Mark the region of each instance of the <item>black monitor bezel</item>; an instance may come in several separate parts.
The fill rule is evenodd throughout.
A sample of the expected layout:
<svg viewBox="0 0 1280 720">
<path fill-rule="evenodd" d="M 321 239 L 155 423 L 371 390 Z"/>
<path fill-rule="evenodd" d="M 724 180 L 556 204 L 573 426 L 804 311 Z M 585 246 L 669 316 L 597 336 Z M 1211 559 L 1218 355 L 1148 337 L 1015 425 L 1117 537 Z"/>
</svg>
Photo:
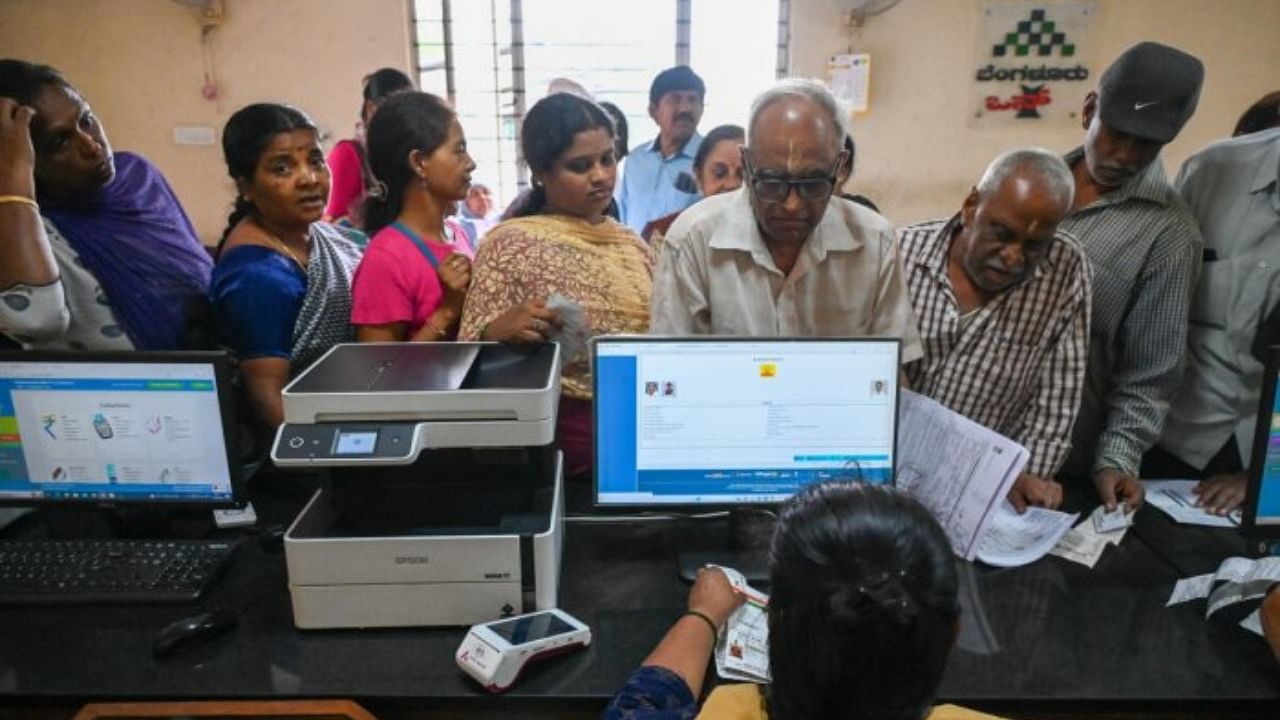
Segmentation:
<svg viewBox="0 0 1280 720">
<path fill-rule="evenodd" d="M 593 371 L 597 364 L 599 348 L 602 343 L 671 343 L 675 342 L 710 343 L 736 342 L 747 343 L 775 342 L 780 343 L 894 343 L 897 349 L 898 367 L 901 368 L 902 344 L 901 338 L 860 336 L 808 337 L 776 337 L 712 335 L 697 336 L 629 335 L 603 335 L 590 339 L 590 353 L 592 372 L 591 427 L 592 435 L 592 507 L 601 512 L 691 515 L 746 509 L 772 509 L 780 507 L 785 501 L 741 503 L 730 502 L 718 503 L 600 503 L 600 460 L 599 456 L 597 399 L 599 391 L 599 375 Z M 896 481 L 899 429 L 895 420 L 892 445 L 892 462 L 889 485 Z M 899 386 L 894 396 L 894 414 L 896 418 L 899 411 L 903 387 Z"/>
<path fill-rule="evenodd" d="M 122 499 L 44 497 L 32 498 L 12 498 L 0 496 L 0 506 L 90 506 L 106 508 L 150 506 L 171 509 L 219 509 L 244 507 L 247 501 L 244 485 L 244 475 L 239 460 L 239 435 L 236 423 L 236 401 L 231 387 L 232 365 L 229 355 L 223 351 L 90 351 L 29 350 L 0 350 L 0 362 L 36 363 L 55 362 L 82 364 L 106 363 L 135 364 L 185 363 L 212 365 L 214 372 L 232 495 L 226 500 L 160 499 L 149 498 L 145 500 Z"/>
<path fill-rule="evenodd" d="M 1265 472 L 1265 461 L 1270 434 L 1277 386 L 1277 377 L 1280 373 L 1280 346 L 1272 346 L 1267 349 L 1264 366 L 1262 391 L 1258 405 L 1253 444 L 1248 462 L 1246 490 L 1240 529 L 1243 534 L 1249 537 L 1263 539 L 1280 538 L 1280 523 L 1259 525 L 1256 520 L 1262 482 Z"/>
</svg>

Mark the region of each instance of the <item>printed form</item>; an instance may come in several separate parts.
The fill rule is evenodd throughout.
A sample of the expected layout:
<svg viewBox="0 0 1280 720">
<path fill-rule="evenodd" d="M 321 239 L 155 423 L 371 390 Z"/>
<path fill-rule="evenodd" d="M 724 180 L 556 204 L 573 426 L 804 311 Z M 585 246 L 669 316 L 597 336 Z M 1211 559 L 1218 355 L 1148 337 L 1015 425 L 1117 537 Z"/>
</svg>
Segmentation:
<svg viewBox="0 0 1280 720">
<path fill-rule="evenodd" d="M 1020 445 L 960 415 L 931 399 L 904 389 L 901 393 L 899 415 L 899 455 L 896 484 L 926 506 L 939 521 L 951 540 L 954 552 L 967 560 L 973 560 L 984 537 L 1004 499 L 1029 457 L 1028 451 Z"/>
</svg>

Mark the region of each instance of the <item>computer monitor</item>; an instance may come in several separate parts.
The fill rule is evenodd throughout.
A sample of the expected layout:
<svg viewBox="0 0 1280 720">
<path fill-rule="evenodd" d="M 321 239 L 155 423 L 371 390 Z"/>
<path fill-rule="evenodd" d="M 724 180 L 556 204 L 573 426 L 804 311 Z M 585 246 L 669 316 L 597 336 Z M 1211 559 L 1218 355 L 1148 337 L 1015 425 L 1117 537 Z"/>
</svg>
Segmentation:
<svg viewBox="0 0 1280 720">
<path fill-rule="evenodd" d="M 827 479 L 856 478 L 873 482 L 890 482 L 894 474 L 900 347 L 898 339 L 826 339 L 702 337 L 678 338 L 606 336 L 593 341 L 596 507 L 699 510 L 779 504 L 807 484 Z"/>
<path fill-rule="evenodd" d="M 227 356 L 218 352 L 94 353 L 0 351 L 0 504 L 87 503 L 112 506 L 144 504 L 165 507 L 232 507 L 240 504 L 240 475 L 234 445 L 234 417 Z"/>
<path fill-rule="evenodd" d="M 1280 346 L 1268 348 L 1253 446 L 1249 461 L 1245 503 L 1241 528 L 1246 535 L 1262 538 L 1280 538 L 1280 400 L 1277 396 L 1277 381 L 1280 374 Z"/>
</svg>

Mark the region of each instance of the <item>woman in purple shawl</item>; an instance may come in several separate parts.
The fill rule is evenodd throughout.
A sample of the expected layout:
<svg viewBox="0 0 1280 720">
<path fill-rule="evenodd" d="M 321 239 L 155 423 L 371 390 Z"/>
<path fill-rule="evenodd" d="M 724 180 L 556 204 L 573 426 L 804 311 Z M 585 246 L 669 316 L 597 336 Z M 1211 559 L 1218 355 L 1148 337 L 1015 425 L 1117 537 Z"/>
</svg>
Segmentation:
<svg viewBox="0 0 1280 720">
<path fill-rule="evenodd" d="M 113 152 L 101 125 L 77 90 L 55 69 L 18 60 L 0 59 L 0 331 L 29 348 L 172 350 L 191 346 L 197 318 L 205 318 L 205 301 L 212 263 L 172 190 L 158 170 L 141 156 Z"/>
</svg>

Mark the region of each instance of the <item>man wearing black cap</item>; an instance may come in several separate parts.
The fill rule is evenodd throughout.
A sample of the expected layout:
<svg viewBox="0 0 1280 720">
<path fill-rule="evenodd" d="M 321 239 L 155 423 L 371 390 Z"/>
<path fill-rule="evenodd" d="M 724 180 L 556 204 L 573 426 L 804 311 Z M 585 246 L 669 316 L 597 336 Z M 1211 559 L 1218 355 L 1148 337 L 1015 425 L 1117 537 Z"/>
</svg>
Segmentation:
<svg viewBox="0 0 1280 720">
<path fill-rule="evenodd" d="M 661 129 L 657 139 L 637 145 L 629 154 L 616 195 L 622 222 L 639 233 L 649 221 L 685 209 L 700 198 L 692 173 L 692 164 L 702 139 L 696 129 L 702 115 L 705 86 L 701 78 L 688 67 L 681 65 L 663 71 L 654 78 L 650 90 L 649 114 Z"/>
<path fill-rule="evenodd" d="M 1171 399 L 1181 378 L 1188 323 L 1188 308 L 1201 258 L 1201 238 L 1195 220 L 1169 184 L 1157 157 L 1162 147 L 1176 136 L 1195 110 L 1205 72 L 1200 60 L 1163 44 L 1144 42 L 1127 49 L 1101 76 L 1098 89 L 1087 96 L 1083 107 L 1084 145 L 1065 156 L 1077 184 L 1072 212 L 1059 227 L 1079 238 L 1094 270 L 1091 332 L 1086 386 L 1073 435 L 1073 450 L 1064 469 L 1066 476 L 1091 477 L 1103 503 L 1111 510 L 1122 500 L 1132 509 L 1141 504 L 1144 492 L 1137 478 L 1141 457 L 1159 438 Z"/>
</svg>

